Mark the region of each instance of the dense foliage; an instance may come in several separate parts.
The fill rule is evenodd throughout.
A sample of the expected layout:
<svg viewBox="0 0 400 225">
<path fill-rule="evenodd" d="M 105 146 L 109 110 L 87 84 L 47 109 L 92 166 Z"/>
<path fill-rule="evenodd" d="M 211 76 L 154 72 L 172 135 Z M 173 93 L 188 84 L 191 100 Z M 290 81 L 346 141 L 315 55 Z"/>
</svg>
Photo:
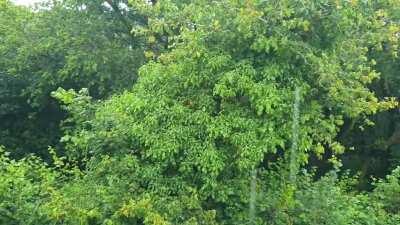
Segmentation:
<svg viewBox="0 0 400 225">
<path fill-rule="evenodd" d="M 102 1 L 70 0 L 51 1 L 34 10 L 16 6 L 5 0 L 0 1 L 0 146 L 0 183 L 0 224 L 80 224 L 84 225 L 141 224 L 152 225 L 187 224 L 246 224 L 345 225 L 349 224 L 396 225 L 400 223 L 400 156 L 399 152 L 400 131 L 397 100 L 399 96 L 398 59 L 400 32 L 400 2 L 396 0 L 283 0 L 279 1 L 237 0 Z"/>
<path fill-rule="evenodd" d="M 26 151 L 38 153 L 45 156 L 43 149 L 47 149 L 47 145 L 55 145 L 60 137 L 59 124 L 64 117 L 63 113 L 55 100 L 49 94 L 59 87 L 76 89 L 87 88 L 94 98 L 103 98 L 130 87 L 136 79 L 136 70 L 144 61 L 142 41 L 135 39 L 130 33 L 132 26 L 144 24 L 144 18 L 132 12 L 116 12 L 96 1 L 66 1 L 56 4 L 49 10 L 43 10 L 35 13 L 25 9 L 18 8 L 3 0 L 0 15 L 1 32 L 0 41 L 1 45 L 0 74 L 1 85 L 0 138 L 2 144 L 13 150 L 13 155 L 23 156 Z M 81 5 L 87 5 L 85 10 Z"/>
</svg>

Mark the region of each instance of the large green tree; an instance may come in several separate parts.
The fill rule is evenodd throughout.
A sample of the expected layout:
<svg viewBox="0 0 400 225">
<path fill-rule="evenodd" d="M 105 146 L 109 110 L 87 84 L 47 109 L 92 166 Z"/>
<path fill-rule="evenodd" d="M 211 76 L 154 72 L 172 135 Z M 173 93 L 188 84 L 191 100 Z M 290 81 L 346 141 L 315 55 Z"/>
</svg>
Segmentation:
<svg viewBox="0 0 400 225">
<path fill-rule="evenodd" d="M 158 35 L 168 34 L 169 53 L 147 52 L 155 58 L 140 69 L 139 81 L 132 90 L 116 96 L 87 110 L 80 104 L 84 98 L 71 91 L 61 91 L 56 95 L 68 104 L 74 118 L 78 118 L 82 125 L 69 130 L 65 138 L 70 154 L 89 160 L 88 169 L 105 155 L 115 157 L 131 154 L 142 171 L 141 178 L 144 182 L 137 187 L 137 198 L 141 199 L 150 194 L 156 203 L 164 199 L 177 199 L 195 194 L 201 210 L 216 210 L 216 220 L 224 224 L 244 224 L 248 219 L 247 213 L 250 171 L 257 170 L 263 175 L 275 161 L 283 161 L 284 171 L 290 167 L 293 174 L 300 165 L 305 165 L 311 155 L 337 164 L 336 158 L 346 149 L 338 142 L 337 135 L 346 121 L 356 119 L 368 125 L 368 116 L 395 106 L 394 99 L 379 99 L 370 88 L 370 84 L 379 77 L 372 51 L 380 51 L 380 47 L 392 38 L 390 27 L 381 13 L 398 6 L 396 1 L 290 1 L 213 1 L 199 0 L 189 4 L 175 5 L 168 1 L 158 2 L 155 7 L 135 1 L 141 9 L 156 16 L 151 17 L 148 30 L 141 31 L 151 40 Z M 183 215 L 179 212 L 166 215 L 174 224 L 181 224 L 193 215 L 188 210 Z M 286 180 L 282 190 L 290 197 L 291 187 Z M 268 183 L 268 176 L 261 176 L 255 182 Z M 300 115 L 296 120 L 295 106 L 299 105 Z M 86 118 L 79 117 L 77 112 L 85 112 Z M 296 89 L 300 100 L 296 103 Z M 160 203 L 157 210 L 164 211 Z M 158 13 L 167 15 L 159 18 Z"/>
</svg>

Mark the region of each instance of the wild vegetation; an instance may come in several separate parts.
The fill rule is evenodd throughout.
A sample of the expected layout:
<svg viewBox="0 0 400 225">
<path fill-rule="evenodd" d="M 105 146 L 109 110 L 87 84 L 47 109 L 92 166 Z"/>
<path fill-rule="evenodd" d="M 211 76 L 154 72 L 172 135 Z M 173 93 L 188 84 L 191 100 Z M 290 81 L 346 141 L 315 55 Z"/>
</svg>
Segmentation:
<svg viewBox="0 0 400 225">
<path fill-rule="evenodd" d="M 248 224 L 261 225 L 400 225 L 400 147 L 399 86 L 400 0 L 193 0 L 57 0 L 45 2 L 35 8 L 17 6 L 7 0 L 0 1 L 0 224 L 15 225 L 62 224 L 79 225 L 214 225 Z"/>
</svg>

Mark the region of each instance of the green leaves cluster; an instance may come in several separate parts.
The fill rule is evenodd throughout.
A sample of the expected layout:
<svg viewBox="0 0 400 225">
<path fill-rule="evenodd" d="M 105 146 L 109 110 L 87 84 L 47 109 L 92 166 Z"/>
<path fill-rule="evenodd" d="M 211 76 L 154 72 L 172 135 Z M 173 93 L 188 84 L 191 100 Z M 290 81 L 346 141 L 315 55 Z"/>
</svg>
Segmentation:
<svg viewBox="0 0 400 225">
<path fill-rule="evenodd" d="M 0 161 L 0 170 L 2 174 L 0 186 L 0 221 L 5 224 L 102 224 L 106 225 L 141 224 L 161 225 L 176 224 L 198 225 L 205 224 L 246 224 L 250 221 L 247 214 L 248 194 L 248 182 L 243 180 L 241 185 L 232 186 L 227 190 L 218 192 L 219 203 L 201 200 L 201 196 L 195 189 L 183 186 L 178 178 L 163 179 L 154 175 L 158 173 L 153 166 L 143 165 L 136 157 L 129 155 L 118 157 L 103 157 L 89 170 L 80 172 L 75 166 L 48 166 L 39 159 L 34 157 L 18 161 L 11 160 L 2 149 Z M 285 175 L 271 169 L 258 173 L 256 207 L 256 214 L 252 224 L 324 224 L 339 225 L 355 224 L 394 225 L 400 222 L 398 211 L 398 170 L 384 180 L 380 179 L 372 193 L 356 193 L 351 191 L 353 180 L 345 177 L 339 179 L 332 173 L 315 182 L 310 174 L 300 174 L 297 188 L 293 188 L 285 179 Z M 170 185 L 180 185 L 175 192 L 170 192 Z M 63 160 L 56 157 L 55 161 Z"/>
</svg>

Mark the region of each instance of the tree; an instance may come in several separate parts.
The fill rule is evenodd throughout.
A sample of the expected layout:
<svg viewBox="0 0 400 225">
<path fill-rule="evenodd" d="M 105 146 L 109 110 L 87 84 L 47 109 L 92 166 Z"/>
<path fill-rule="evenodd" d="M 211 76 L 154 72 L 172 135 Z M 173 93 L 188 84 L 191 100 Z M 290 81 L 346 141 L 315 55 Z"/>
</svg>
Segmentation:
<svg viewBox="0 0 400 225">
<path fill-rule="evenodd" d="M 291 1 L 212 1 L 200 0 L 195 2 L 178 6 L 168 2 L 158 2 L 156 9 L 168 9 L 167 16 L 151 18 L 148 34 L 157 34 L 170 30 L 179 30 L 170 39 L 171 52 L 155 54 L 155 59 L 140 69 L 138 82 L 134 88 L 95 106 L 96 110 L 83 126 L 79 126 L 68 133 L 68 147 L 70 154 L 89 160 L 88 167 L 105 155 L 113 157 L 129 154 L 135 158 L 140 168 L 147 168 L 140 178 L 147 182 L 137 188 L 148 190 L 138 196 L 149 192 L 157 199 L 174 199 L 195 193 L 202 209 L 216 211 L 217 221 L 229 224 L 244 224 L 248 219 L 247 213 L 250 171 L 257 170 L 262 174 L 275 161 L 284 161 L 284 169 L 289 167 L 289 149 L 295 146 L 294 167 L 305 165 L 312 154 L 321 158 L 327 156 L 333 163 L 345 149 L 337 140 L 337 136 L 344 122 L 355 118 L 364 121 L 368 116 L 396 106 L 394 99 L 378 99 L 369 87 L 372 81 L 379 77 L 374 69 L 375 61 L 369 53 L 387 41 L 387 27 L 379 12 L 396 6 L 394 1 Z M 295 89 L 300 89 L 300 116 L 298 129 L 292 129 L 294 96 Z M 169 215 L 169 219 L 177 224 L 182 223 L 194 215 L 187 211 L 185 216 Z M 284 190 L 290 191 L 291 184 L 286 183 Z M 259 177 L 257 183 L 269 182 Z M 382 2 L 386 3 L 385 8 L 379 7 Z"/>
</svg>

